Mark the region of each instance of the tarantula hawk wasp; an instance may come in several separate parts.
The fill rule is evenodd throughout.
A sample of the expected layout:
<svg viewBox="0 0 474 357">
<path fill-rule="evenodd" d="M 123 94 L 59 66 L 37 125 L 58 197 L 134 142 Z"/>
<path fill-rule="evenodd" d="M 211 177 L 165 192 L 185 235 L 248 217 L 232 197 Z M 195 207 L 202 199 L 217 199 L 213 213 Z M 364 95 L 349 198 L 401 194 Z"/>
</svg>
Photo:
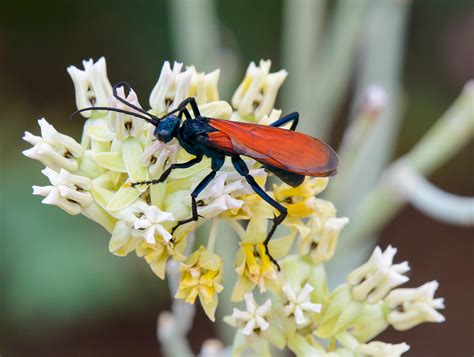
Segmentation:
<svg viewBox="0 0 474 357">
<path fill-rule="evenodd" d="M 335 175 L 337 170 L 338 156 L 330 146 L 315 138 L 295 131 L 300 115 L 294 112 L 283 117 L 267 126 L 256 124 L 238 122 L 202 116 L 194 97 L 186 98 L 173 110 L 160 118 L 129 102 L 117 94 L 117 88 L 121 86 L 128 91 L 132 90 L 125 81 L 113 85 L 113 94 L 114 98 L 137 112 L 108 107 L 90 107 L 81 109 L 72 114 L 93 110 L 108 110 L 131 115 L 142 119 L 155 126 L 154 135 L 160 142 L 168 143 L 175 137 L 184 149 L 195 157 L 187 162 L 171 164 L 158 179 L 134 182 L 130 186 L 158 184 L 165 181 L 172 170 L 190 167 L 200 162 L 204 156 L 211 158 L 211 172 L 207 174 L 191 193 L 192 207 L 192 217 L 181 220 L 172 228 L 171 235 L 180 226 L 199 219 L 196 199 L 201 191 L 211 182 L 223 165 L 226 157 L 230 157 L 235 170 L 243 177 L 257 194 L 280 213 L 274 216 L 272 226 L 264 242 L 265 252 L 273 263 L 280 269 L 278 262 L 270 255 L 268 244 L 276 229 L 288 215 L 287 208 L 268 195 L 263 188 L 258 185 L 241 156 L 242 155 L 255 159 L 289 185 L 298 187 L 304 180 L 305 176 L 325 177 Z M 291 122 L 289 130 L 280 127 Z M 191 109 L 193 116 L 188 109 L 188 104 Z"/>
</svg>

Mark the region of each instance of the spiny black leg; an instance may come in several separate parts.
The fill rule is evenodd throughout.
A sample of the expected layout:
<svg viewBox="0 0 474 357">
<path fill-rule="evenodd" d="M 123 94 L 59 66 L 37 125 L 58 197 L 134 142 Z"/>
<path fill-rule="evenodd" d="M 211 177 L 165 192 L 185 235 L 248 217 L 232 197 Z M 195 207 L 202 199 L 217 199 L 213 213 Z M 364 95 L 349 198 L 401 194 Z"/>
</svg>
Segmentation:
<svg viewBox="0 0 474 357">
<path fill-rule="evenodd" d="M 280 127 L 291 121 L 292 121 L 292 124 L 289 130 L 295 131 L 297 125 L 299 121 L 299 113 L 297 112 L 293 112 L 279 119 L 271 124 L 269 125 L 275 127 Z"/>
<path fill-rule="evenodd" d="M 187 120 L 188 119 L 192 119 L 192 118 L 187 108 L 183 107 L 185 108 L 182 108 L 179 112 L 177 116 L 181 119 L 182 119 L 183 113 Z"/>
<path fill-rule="evenodd" d="M 181 102 L 178 107 L 183 108 L 184 108 L 189 104 L 190 104 L 193 111 L 194 116 L 197 117 L 201 115 L 196 102 L 195 97 L 188 97 Z"/>
<path fill-rule="evenodd" d="M 197 203 L 196 198 L 202 191 L 212 180 L 216 175 L 216 174 L 224 164 L 224 157 L 220 158 L 212 158 L 211 167 L 212 171 L 200 182 L 191 194 L 192 206 L 192 217 L 187 219 L 178 221 L 177 225 L 172 228 L 171 234 L 173 235 L 176 229 L 180 226 L 193 221 L 197 221 L 199 217 L 197 210 Z"/>
<path fill-rule="evenodd" d="M 169 168 L 164 171 L 161 176 L 157 179 L 145 181 L 143 181 L 134 182 L 130 185 L 133 187 L 140 185 L 151 185 L 160 183 L 165 181 L 173 169 L 182 168 L 187 168 L 192 166 L 198 163 L 202 160 L 202 156 L 198 156 L 186 162 L 182 163 L 176 163 L 172 164 Z"/>
<path fill-rule="evenodd" d="M 185 99 L 178 105 L 178 107 L 177 108 L 167 113 L 166 116 L 170 115 L 177 112 L 181 112 L 184 109 L 186 109 L 186 107 L 189 103 L 190 104 L 194 114 L 196 118 L 197 117 L 201 115 L 194 97 L 189 97 Z"/>
<path fill-rule="evenodd" d="M 262 189 L 251 175 L 250 176 L 249 170 L 245 162 L 238 156 L 232 156 L 232 162 L 235 168 L 240 175 L 244 176 L 247 181 L 252 188 L 258 195 L 275 208 L 280 212 L 280 215 L 273 218 L 273 224 L 264 242 L 265 251 L 270 259 L 276 266 L 280 271 L 280 267 L 276 260 L 272 257 L 269 251 L 268 246 L 269 242 L 277 227 L 286 218 L 287 214 L 287 208 L 283 206 L 276 201 L 272 198 Z"/>
</svg>

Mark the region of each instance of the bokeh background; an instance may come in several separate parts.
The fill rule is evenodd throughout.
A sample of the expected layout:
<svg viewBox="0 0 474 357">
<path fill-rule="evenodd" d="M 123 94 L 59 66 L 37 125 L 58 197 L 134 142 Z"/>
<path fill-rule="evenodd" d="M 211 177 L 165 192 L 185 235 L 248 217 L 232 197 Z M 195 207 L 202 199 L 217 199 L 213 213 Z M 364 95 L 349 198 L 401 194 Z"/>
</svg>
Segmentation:
<svg viewBox="0 0 474 357">
<path fill-rule="evenodd" d="M 170 4 L 165 1 L 144 1 L 106 0 L 93 2 L 71 1 L 5 1 L 0 12 L 0 74 L 1 142 L 0 193 L 1 204 L 0 227 L 1 240 L 0 255 L 0 353 L 5 356 L 159 355 L 159 346 L 155 336 L 156 318 L 159 312 L 170 306 L 170 297 L 166 284 L 155 277 L 144 261 L 133 256 L 119 258 L 108 253 L 106 232 L 82 216 L 72 217 L 55 207 L 41 205 L 40 198 L 31 195 L 31 185 L 47 183 L 40 171 L 43 166 L 22 156 L 20 152 L 30 146 L 21 139 L 24 130 L 38 133 L 37 119 L 43 116 L 60 131 L 79 138 L 82 127 L 81 119 L 69 121 L 68 116 L 75 108 L 73 86 L 65 68 L 71 64 L 80 66 L 82 59 L 106 57 L 110 82 L 125 80 L 131 83 L 144 103 L 158 76 L 164 60 L 182 60 L 183 52 L 172 31 L 179 23 L 170 14 Z M 473 355 L 472 306 L 474 299 L 472 280 L 473 230 L 434 221 L 408 205 L 403 211 L 380 232 L 380 245 L 392 244 L 399 248 L 398 261 L 408 260 L 412 266 L 411 287 L 435 279 L 441 283 L 437 295 L 446 298 L 445 324 L 424 324 L 404 333 L 388 330 L 378 339 L 395 343 L 405 341 L 412 346 L 408 356 L 469 356 Z M 474 77 L 474 8 L 472 2 L 461 0 L 420 0 L 413 2 L 407 18 L 401 82 L 404 101 L 403 121 L 394 157 L 407 152 L 456 98 L 467 80 Z M 223 59 L 232 62 L 236 75 L 225 80 L 235 87 L 244 74 L 248 62 L 271 58 L 274 70 L 282 68 L 282 2 L 272 0 L 242 1 L 216 1 L 218 23 L 212 24 L 224 46 L 233 52 Z M 451 193 L 467 196 L 474 196 L 474 148 L 472 143 L 429 178 L 431 182 Z M 189 338 L 196 352 L 203 340 L 216 335 L 214 328 L 198 307 L 198 316 Z M 351 93 L 349 89 L 335 116 L 335 129 L 331 144 L 337 146 L 341 136 L 340 129 L 348 116 Z M 284 112 L 298 109 L 283 107 Z"/>
</svg>

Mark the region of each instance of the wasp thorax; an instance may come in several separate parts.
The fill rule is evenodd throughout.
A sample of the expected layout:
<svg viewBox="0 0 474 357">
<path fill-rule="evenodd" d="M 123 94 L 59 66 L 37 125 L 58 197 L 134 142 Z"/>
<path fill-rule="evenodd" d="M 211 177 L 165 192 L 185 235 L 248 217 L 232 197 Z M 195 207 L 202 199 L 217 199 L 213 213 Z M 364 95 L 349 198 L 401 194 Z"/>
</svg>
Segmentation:
<svg viewBox="0 0 474 357">
<path fill-rule="evenodd" d="M 180 125 L 180 120 L 177 116 L 171 115 L 160 121 L 156 128 L 154 132 L 154 136 L 158 138 L 159 141 L 166 143 L 172 140 L 176 135 L 178 129 Z"/>
</svg>

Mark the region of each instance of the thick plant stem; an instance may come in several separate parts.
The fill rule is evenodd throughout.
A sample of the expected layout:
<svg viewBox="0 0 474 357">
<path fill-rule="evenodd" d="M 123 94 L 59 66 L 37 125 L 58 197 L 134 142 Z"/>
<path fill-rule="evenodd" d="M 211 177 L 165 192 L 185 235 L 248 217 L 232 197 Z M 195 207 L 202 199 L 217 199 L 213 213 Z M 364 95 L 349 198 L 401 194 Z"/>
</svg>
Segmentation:
<svg viewBox="0 0 474 357">
<path fill-rule="evenodd" d="M 386 94 L 387 100 L 383 111 L 377 119 L 362 146 L 358 148 L 358 156 L 351 159 L 350 168 L 337 177 L 337 188 L 329 191 L 329 198 L 338 208 L 338 213 L 343 216 L 349 216 L 351 222 L 344 231 L 349 230 L 359 223 L 359 203 L 364 200 L 368 193 L 376 184 L 392 153 L 399 128 L 402 108 L 400 77 L 401 78 L 406 20 L 411 2 L 407 0 L 380 0 L 372 5 L 368 11 L 362 41 L 363 50 L 360 55 L 355 97 L 352 107 L 357 108 L 360 104 L 364 93 L 370 87 L 376 85 Z M 337 253 L 340 258 L 328 264 L 328 270 L 332 278 L 331 283 L 341 281 L 347 272 L 365 260 L 373 247 L 372 243 L 354 247 L 349 239 L 345 239 L 343 231 Z M 379 207 L 381 216 L 387 207 L 381 201 Z M 374 236 L 365 237 L 366 241 L 374 241 Z M 372 217 L 364 216 L 363 220 L 370 221 Z M 353 122 L 357 117 L 357 112 L 353 108 L 354 116 Z M 383 27 L 383 36 L 380 36 L 380 31 Z M 373 230 L 369 234 L 375 234 L 377 230 Z"/>
<path fill-rule="evenodd" d="M 399 165 L 404 165 L 417 174 L 427 176 L 450 159 L 457 153 L 473 138 L 474 132 L 474 82 L 470 81 L 465 87 L 461 95 L 452 106 L 428 132 L 410 152 L 390 165 L 385 171 L 376 187 L 369 193 L 355 209 L 351 222 L 343 232 L 340 240 L 346 242 L 338 254 L 353 250 L 357 245 L 365 245 L 361 243 L 377 231 L 395 215 L 406 202 L 407 198 L 400 194 L 400 190 L 397 182 Z"/>
<path fill-rule="evenodd" d="M 435 219 L 449 223 L 470 226 L 474 225 L 474 198 L 463 197 L 452 194 L 442 190 L 433 185 L 422 176 L 414 172 L 409 166 L 404 165 L 402 161 L 393 174 L 398 176 L 395 180 L 400 193 L 404 197 L 419 210 Z"/>
<path fill-rule="evenodd" d="M 318 55 L 315 62 L 308 72 L 303 82 L 304 86 L 298 91 L 304 94 L 302 99 L 306 105 L 302 108 L 297 108 L 306 119 L 302 121 L 301 129 L 315 135 L 319 138 L 326 139 L 329 135 L 334 115 L 347 89 L 347 85 L 349 81 L 356 47 L 358 42 L 360 31 L 364 22 L 366 12 L 369 1 L 365 0 L 354 1 L 350 0 L 341 0 L 337 2 L 335 11 L 328 29 L 318 50 Z"/>
<path fill-rule="evenodd" d="M 172 43 L 176 46 L 173 50 L 176 55 L 178 60 L 187 63 L 193 63 L 198 68 L 202 70 L 209 71 L 214 70 L 218 66 L 219 43 L 218 32 L 216 28 L 217 22 L 216 6 L 214 0 L 171 0 L 167 2 L 170 9 L 170 21 L 172 32 Z"/>
<path fill-rule="evenodd" d="M 188 342 L 186 336 L 192 325 L 196 309 L 194 304 L 189 304 L 181 300 L 173 299 L 172 308 L 172 312 L 166 311 L 162 312 L 158 317 L 157 330 L 157 337 L 161 345 L 163 352 L 166 356 L 181 356 L 185 357 L 194 355 Z M 168 283 L 171 296 L 174 296 L 178 288 L 179 284 L 180 275 L 178 262 L 170 262 L 167 267 L 168 273 Z M 194 243 L 195 237 L 194 233 L 190 233 L 186 254 L 189 255 Z"/>
<path fill-rule="evenodd" d="M 338 208 L 339 213 L 351 217 L 355 207 L 372 188 L 378 180 L 380 174 L 389 161 L 392 154 L 399 129 L 402 115 L 401 84 L 402 61 L 404 50 L 404 42 L 406 23 L 410 1 L 388 0 L 382 0 L 374 5 L 370 9 L 364 34 L 365 44 L 364 50 L 360 57 L 360 71 L 358 77 L 355 100 L 353 106 L 357 108 L 368 88 L 376 84 L 385 93 L 388 99 L 385 106 L 359 151 L 357 157 L 351 158 L 351 169 L 337 176 L 339 200 L 332 201 Z M 380 36 L 378 30 L 384 28 L 384 35 Z M 357 113 L 355 113 L 353 121 L 357 119 Z M 357 190 L 353 188 L 357 181 Z"/>
<path fill-rule="evenodd" d="M 326 0 L 285 0 L 283 4 L 283 41 L 282 46 L 283 68 L 286 68 L 290 74 L 287 79 L 285 84 L 282 88 L 283 109 L 288 110 L 291 108 L 297 108 L 305 115 L 303 107 L 306 105 L 300 94 L 302 90 L 301 86 L 307 82 L 306 77 L 315 56 L 318 43 L 324 19 L 326 4 Z"/>
<path fill-rule="evenodd" d="M 340 163 L 338 169 L 338 173 L 331 181 L 331 183 L 324 195 L 337 206 L 344 197 L 343 193 L 347 186 L 347 178 L 351 176 L 351 172 L 361 151 L 379 119 L 382 112 L 385 108 L 386 104 L 386 96 L 385 92 L 382 88 L 375 86 L 371 86 L 366 91 L 364 99 L 355 118 L 349 125 L 345 131 L 341 144 L 337 151 L 340 158 Z"/>
</svg>

